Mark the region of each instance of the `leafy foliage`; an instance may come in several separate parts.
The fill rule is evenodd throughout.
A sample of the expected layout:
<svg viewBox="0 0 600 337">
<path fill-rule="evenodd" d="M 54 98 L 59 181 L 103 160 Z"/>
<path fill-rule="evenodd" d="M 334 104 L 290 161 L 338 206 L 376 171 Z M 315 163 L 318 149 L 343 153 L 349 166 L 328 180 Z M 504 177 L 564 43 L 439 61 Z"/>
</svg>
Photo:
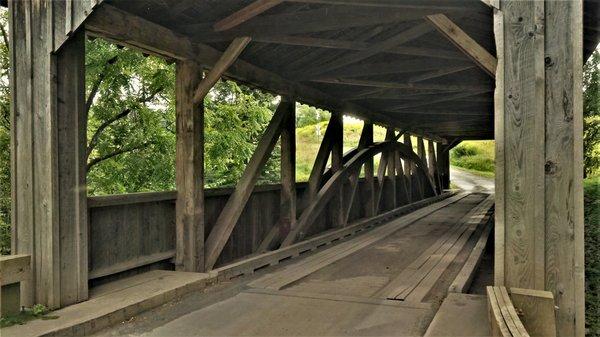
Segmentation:
<svg viewBox="0 0 600 337">
<path fill-rule="evenodd" d="M 584 74 L 583 78 L 584 88 L 583 104 L 584 128 L 584 172 L 586 176 L 591 176 L 600 174 L 600 53 L 597 49 L 592 55 L 584 67 Z"/>
<path fill-rule="evenodd" d="M 495 144 L 494 141 L 464 141 L 450 151 L 450 160 L 452 165 L 478 172 L 493 173 L 495 169 L 495 157 L 494 148 Z"/>
</svg>

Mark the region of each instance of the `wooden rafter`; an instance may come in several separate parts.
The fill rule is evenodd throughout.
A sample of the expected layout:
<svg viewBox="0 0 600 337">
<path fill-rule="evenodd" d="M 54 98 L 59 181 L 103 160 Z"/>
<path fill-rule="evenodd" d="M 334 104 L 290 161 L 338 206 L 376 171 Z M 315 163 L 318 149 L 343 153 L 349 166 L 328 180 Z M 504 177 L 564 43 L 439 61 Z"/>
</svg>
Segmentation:
<svg viewBox="0 0 600 337">
<path fill-rule="evenodd" d="M 276 36 L 264 36 L 252 37 L 257 42 L 279 44 L 329 49 L 351 50 L 362 51 L 371 49 L 373 45 L 372 43 L 356 41 L 349 41 L 333 39 L 286 35 L 278 35 Z M 463 54 L 441 49 L 414 47 L 401 47 L 390 48 L 384 52 L 399 55 L 420 56 L 430 58 L 434 58 L 460 60 L 466 60 Z"/>
<path fill-rule="evenodd" d="M 243 51 L 251 40 L 249 37 L 241 37 L 234 40 L 199 85 L 195 91 L 194 96 L 194 103 L 197 104 L 203 100 L 210 90 L 235 61 Z"/>
<path fill-rule="evenodd" d="M 460 72 L 474 68 L 474 66 L 467 65 L 469 66 L 461 66 L 449 67 L 438 69 L 440 68 L 430 71 L 426 72 L 426 73 L 414 76 L 409 78 L 408 83 L 415 83 L 423 81 L 441 77 Z"/>
<path fill-rule="evenodd" d="M 445 84 L 436 84 L 414 83 L 391 82 L 368 80 L 327 78 L 325 79 L 317 79 L 312 81 L 319 83 L 338 84 L 354 86 L 372 87 L 396 89 L 407 89 L 428 91 L 433 90 L 437 90 L 441 92 L 452 91 L 477 91 L 490 89 L 490 87 L 485 85 L 467 85 Z"/>
<path fill-rule="evenodd" d="M 399 46 L 426 34 L 432 30 L 431 26 L 425 23 L 423 23 L 408 29 L 384 41 L 375 44 L 369 49 L 365 50 L 337 59 L 331 61 L 314 69 L 310 69 L 306 74 L 307 77 L 316 76 L 326 72 L 332 71 L 364 60 L 372 56 Z"/>
<path fill-rule="evenodd" d="M 482 94 L 491 91 L 491 90 L 484 90 L 455 94 L 430 100 L 424 100 L 410 104 L 401 105 L 396 107 L 390 108 L 390 111 L 396 111 L 404 109 L 419 107 L 430 105 L 438 103 L 454 101 Z"/>
<path fill-rule="evenodd" d="M 283 126 L 289 111 L 289 106 L 290 102 L 282 101 L 265 131 L 256 149 L 234 191 L 231 195 L 216 221 L 206 241 L 205 262 L 205 266 L 206 270 L 211 270 L 217 261 L 235 226 L 249 198 L 262 170 L 273 150 L 282 131 Z"/>
<path fill-rule="evenodd" d="M 193 42 L 188 38 L 178 34 L 171 30 L 107 4 L 103 4 L 87 19 L 85 27 L 87 33 L 91 36 L 101 37 L 113 42 L 162 57 L 180 60 L 193 60 L 200 64 L 215 64 L 221 57 L 223 53 L 205 44 Z M 280 95 L 298 99 L 301 93 L 302 103 L 333 111 L 343 111 L 347 114 L 356 116 L 388 125 L 395 125 L 399 121 L 387 117 L 385 114 L 377 113 L 356 104 L 341 102 L 336 98 L 312 87 L 288 80 L 277 74 L 256 66 L 239 58 L 224 75 L 228 77 Z"/>
<path fill-rule="evenodd" d="M 193 37 L 197 42 L 217 42 L 228 41 L 241 36 L 250 36 L 254 38 L 285 35 L 294 35 L 369 26 L 406 22 L 420 19 L 427 15 L 435 14 L 439 12 L 431 9 L 401 10 L 392 11 L 380 8 L 362 8 L 358 10 L 349 10 L 345 8 L 322 8 L 297 12 L 263 16 L 258 20 L 253 20 L 235 28 L 220 32 L 214 31 L 212 23 L 187 24 L 178 26 L 176 30 Z"/>
<path fill-rule="evenodd" d="M 497 59 L 484 48 L 480 45 L 444 14 L 436 14 L 434 15 L 428 15 L 427 18 L 431 23 L 435 27 L 458 48 L 462 51 L 487 73 L 494 78 L 495 76 L 497 64 Z"/>
<path fill-rule="evenodd" d="M 222 31 L 230 29 L 235 27 L 257 16 L 271 8 L 276 6 L 283 2 L 283 0 L 257 0 L 238 11 L 219 21 L 215 23 L 213 27 L 215 31 Z"/>
<path fill-rule="evenodd" d="M 439 11 L 448 12 L 480 11 L 480 9 L 473 6 L 458 6 L 446 5 L 424 4 L 406 3 L 396 0 L 284 0 L 288 2 L 307 3 L 316 4 L 357 6 L 368 7 L 394 8 L 405 9 L 434 9 Z M 489 0 L 481 0 L 484 1 L 491 1 Z"/>
</svg>

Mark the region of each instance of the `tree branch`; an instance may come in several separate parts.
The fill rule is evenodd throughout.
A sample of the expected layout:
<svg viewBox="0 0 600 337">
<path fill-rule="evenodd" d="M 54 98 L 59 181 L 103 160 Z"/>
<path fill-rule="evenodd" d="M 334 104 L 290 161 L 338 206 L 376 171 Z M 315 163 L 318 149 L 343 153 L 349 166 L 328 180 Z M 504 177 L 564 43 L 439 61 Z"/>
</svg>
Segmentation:
<svg viewBox="0 0 600 337">
<path fill-rule="evenodd" d="M 104 79 L 106 78 L 106 76 L 109 66 L 110 66 L 116 62 L 118 58 L 118 55 L 117 55 L 107 61 L 103 68 L 103 70 L 99 76 L 97 80 L 93 85 L 89 95 L 86 100 L 86 114 L 89 114 L 89 110 L 90 110 L 94 100 Z"/>
<path fill-rule="evenodd" d="M 86 157 L 88 160 L 92 152 L 97 145 L 100 137 L 106 128 L 117 121 L 126 117 L 134 110 L 127 108 L 120 113 L 107 120 L 102 123 L 94 133 L 88 145 L 86 153 Z M 156 90 L 150 95 L 142 98 L 138 100 L 138 103 L 145 104 L 154 99 L 163 89 L 162 87 Z"/>
<path fill-rule="evenodd" d="M 4 26 L 2 25 L 0 25 L 0 29 L 4 43 L 5 43 L 7 49 L 10 50 L 10 46 L 9 43 L 8 34 Z"/>
<path fill-rule="evenodd" d="M 115 151 L 100 157 L 95 158 L 88 162 L 87 167 L 88 172 L 96 165 L 104 161 L 122 154 L 144 149 L 156 143 L 156 142 L 152 141 L 150 142 L 146 142 L 139 145 L 121 149 Z"/>
<path fill-rule="evenodd" d="M 130 108 L 124 110 L 120 113 L 107 120 L 102 123 L 94 133 L 88 145 L 86 153 L 86 159 L 90 157 L 91 153 L 98 143 L 98 141 L 103 131 L 115 122 L 128 116 L 132 111 Z"/>
</svg>

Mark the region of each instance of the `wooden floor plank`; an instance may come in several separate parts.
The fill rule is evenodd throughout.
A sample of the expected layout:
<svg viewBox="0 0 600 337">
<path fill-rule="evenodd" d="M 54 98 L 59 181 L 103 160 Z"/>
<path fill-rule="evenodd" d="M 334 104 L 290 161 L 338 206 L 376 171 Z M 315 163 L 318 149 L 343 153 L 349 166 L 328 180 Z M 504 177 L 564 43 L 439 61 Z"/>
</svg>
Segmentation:
<svg viewBox="0 0 600 337">
<path fill-rule="evenodd" d="M 459 221 L 459 225 L 450 230 L 432 246 L 428 249 L 412 264 L 402 272 L 384 288 L 376 294 L 376 296 L 390 299 L 405 300 L 414 289 L 421 286 L 412 298 L 414 300 L 422 300 L 429 291 L 435 282 L 464 246 L 483 218 L 493 204 L 493 196 L 489 196 L 470 211 Z M 421 282 L 426 279 L 424 284 L 420 286 Z M 433 272 L 430 277 L 427 276 Z"/>
<path fill-rule="evenodd" d="M 448 292 L 466 293 L 472 282 L 475 273 L 482 260 L 493 226 L 492 222 L 489 222 L 482 232 L 474 248 L 471 252 L 466 262 L 457 276 L 449 288 Z"/>
<path fill-rule="evenodd" d="M 249 286 L 259 288 L 278 290 L 296 281 L 369 245 L 374 243 L 407 226 L 424 217 L 429 215 L 442 208 L 459 201 L 470 194 L 462 193 L 453 197 L 410 213 L 373 230 L 354 239 L 340 244 L 325 251 L 321 252 L 271 274 L 268 274 L 250 283 Z"/>
</svg>

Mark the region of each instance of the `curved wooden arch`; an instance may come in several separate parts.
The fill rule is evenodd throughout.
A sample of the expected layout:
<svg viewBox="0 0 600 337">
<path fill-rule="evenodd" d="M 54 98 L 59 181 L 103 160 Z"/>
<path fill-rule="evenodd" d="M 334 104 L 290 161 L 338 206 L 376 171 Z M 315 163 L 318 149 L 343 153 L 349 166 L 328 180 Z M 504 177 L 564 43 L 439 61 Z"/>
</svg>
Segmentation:
<svg viewBox="0 0 600 337">
<path fill-rule="evenodd" d="M 347 179 L 349 175 L 361 169 L 365 162 L 379 153 L 397 151 L 402 159 L 413 162 L 418 170 L 426 177 L 433 192 L 437 195 L 435 186 L 430 176 L 426 165 L 416 153 L 407 145 L 393 141 L 374 144 L 361 150 L 360 150 L 344 164 L 343 169 L 333 174 L 331 177 L 320 190 L 315 198 L 302 213 L 296 225 L 282 242 L 281 247 L 289 246 L 294 243 L 298 237 L 310 227 L 340 187 Z"/>
</svg>

